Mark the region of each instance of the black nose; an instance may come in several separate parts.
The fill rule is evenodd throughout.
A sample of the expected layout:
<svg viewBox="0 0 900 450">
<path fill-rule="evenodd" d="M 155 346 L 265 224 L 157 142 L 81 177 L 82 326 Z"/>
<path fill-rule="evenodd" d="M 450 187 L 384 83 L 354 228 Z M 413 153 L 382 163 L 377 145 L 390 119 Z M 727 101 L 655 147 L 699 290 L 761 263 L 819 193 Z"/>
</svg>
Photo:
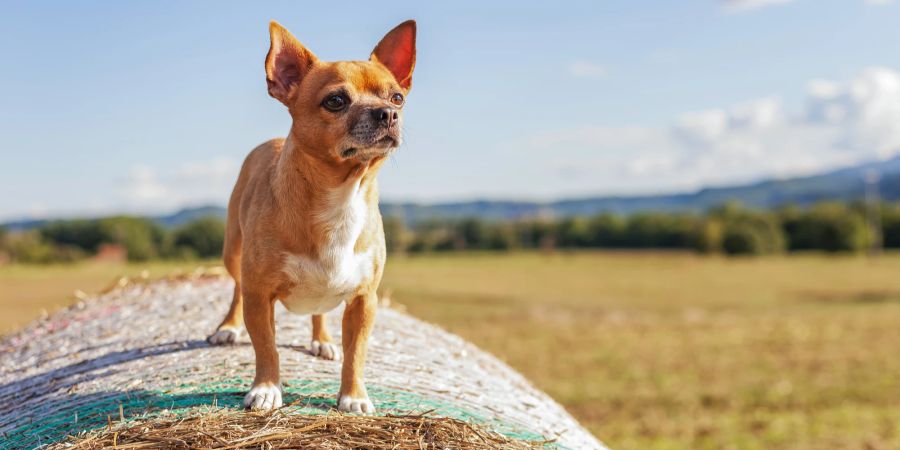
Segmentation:
<svg viewBox="0 0 900 450">
<path fill-rule="evenodd" d="M 370 112 L 374 121 L 380 125 L 389 126 L 393 125 L 399 118 L 399 114 L 397 110 L 390 108 L 373 108 Z"/>
</svg>

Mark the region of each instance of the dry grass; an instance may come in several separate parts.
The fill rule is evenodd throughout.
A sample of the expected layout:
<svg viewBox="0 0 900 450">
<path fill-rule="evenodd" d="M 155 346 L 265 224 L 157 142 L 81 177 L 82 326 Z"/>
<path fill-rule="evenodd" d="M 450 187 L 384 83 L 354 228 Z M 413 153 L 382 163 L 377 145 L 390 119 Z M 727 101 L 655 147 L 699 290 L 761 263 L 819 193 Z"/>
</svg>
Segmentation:
<svg viewBox="0 0 900 450">
<path fill-rule="evenodd" d="M 438 323 L 504 359 L 564 405 L 610 447 L 617 449 L 893 449 L 900 448 L 900 259 L 900 254 L 888 254 L 877 260 L 846 256 L 807 255 L 754 259 L 728 259 L 676 253 L 582 253 L 545 255 L 527 253 L 510 255 L 463 254 L 389 259 L 383 285 L 392 289 L 394 301 L 404 304 L 413 315 Z M 0 307 L 30 308 L 17 300 L 33 290 L 49 294 L 57 269 L 76 282 L 82 269 L 0 268 Z M 7 287 L 9 279 L 17 282 L 14 290 Z M 97 288 L 109 282 L 108 273 Z"/>
<path fill-rule="evenodd" d="M 390 260 L 383 285 L 393 288 L 395 300 L 405 304 L 413 315 L 441 324 L 502 358 L 560 402 L 602 440 L 614 449 L 900 449 L 900 254 L 890 254 L 873 262 L 860 257 L 813 255 L 755 259 L 726 259 L 683 254 L 643 253 L 576 253 L 547 256 L 526 253 L 514 256 L 458 255 Z"/>
<path fill-rule="evenodd" d="M 3 314 L 0 318 L 0 334 L 4 334 L 24 325 L 46 313 L 68 305 L 77 300 L 76 292 L 87 293 L 96 293 L 106 288 L 120 276 L 139 277 L 144 274 L 150 277 L 160 277 L 176 272 L 191 271 L 200 264 L 221 265 L 220 261 L 190 262 L 175 262 L 161 261 L 148 263 L 120 264 L 86 262 L 66 265 L 27 266 L 17 265 L 0 266 L 0 305 L 3 309 Z"/>
<path fill-rule="evenodd" d="M 456 419 L 434 418 L 422 415 L 375 417 L 335 414 L 310 416 L 293 414 L 252 412 L 246 413 L 230 410 L 211 410 L 186 417 L 163 418 L 117 427 L 112 426 L 92 433 L 71 438 L 67 441 L 50 447 L 50 449 L 89 450 L 114 449 L 234 449 L 340 449 L 355 448 L 377 450 L 463 449 L 482 450 L 526 450 L 544 448 L 545 442 L 533 442 L 511 439 L 486 429 Z"/>
</svg>

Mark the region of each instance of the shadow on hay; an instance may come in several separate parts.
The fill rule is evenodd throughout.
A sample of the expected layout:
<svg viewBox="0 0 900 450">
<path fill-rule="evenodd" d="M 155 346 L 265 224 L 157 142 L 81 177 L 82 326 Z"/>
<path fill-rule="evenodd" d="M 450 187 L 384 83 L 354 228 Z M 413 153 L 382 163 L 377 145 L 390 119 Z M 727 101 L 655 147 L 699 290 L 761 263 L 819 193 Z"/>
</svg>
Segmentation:
<svg viewBox="0 0 900 450">
<path fill-rule="evenodd" d="M 13 389 L 20 394 L 23 390 L 38 386 L 46 387 L 50 384 L 58 388 L 61 380 L 65 380 L 63 384 L 68 385 L 90 381 L 97 378 L 102 378 L 121 371 L 110 371 L 93 374 L 87 374 L 90 372 L 140 359 L 183 351 L 192 350 L 211 346 L 204 341 L 196 340 L 177 341 L 119 351 L 114 351 L 98 357 L 86 359 L 42 373 L 17 380 L 0 386 L 0 403 L 7 404 L 4 400 L 7 394 Z M 54 358 L 40 361 L 42 365 L 65 357 L 59 356 Z M 81 377 L 75 380 L 70 379 L 74 377 Z M 0 407 L 0 413 L 4 408 Z"/>
<path fill-rule="evenodd" d="M 112 352 L 93 358 L 86 359 L 42 373 L 23 378 L 0 386 L 0 413 L 4 413 L 11 406 L 5 397 L 13 391 L 21 396 L 23 390 L 28 390 L 35 387 L 53 387 L 58 388 L 62 385 L 72 385 L 110 376 L 123 370 L 111 370 L 100 373 L 89 373 L 107 367 L 121 365 L 139 359 L 205 348 L 217 348 L 202 340 L 189 340 L 187 341 L 176 341 Z M 282 344 L 277 347 L 298 351 L 310 356 L 314 356 L 308 348 L 301 346 L 286 345 Z M 112 343 L 79 349 L 79 354 L 116 344 Z M 67 354 L 39 361 L 41 366 L 66 357 Z M 221 347 L 225 349 L 236 347 L 250 347 L 249 343 L 242 343 Z M 19 369 L 10 373 L 15 374 L 25 370 Z M 32 392 L 29 397 L 41 394 Z"/>
</svg>

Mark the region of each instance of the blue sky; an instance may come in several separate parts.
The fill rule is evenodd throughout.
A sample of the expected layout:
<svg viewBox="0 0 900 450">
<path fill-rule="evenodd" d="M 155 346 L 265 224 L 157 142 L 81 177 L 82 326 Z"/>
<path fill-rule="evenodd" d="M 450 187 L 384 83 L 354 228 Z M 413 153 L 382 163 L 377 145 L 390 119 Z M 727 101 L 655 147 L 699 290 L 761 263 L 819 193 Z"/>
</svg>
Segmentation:
<svg viewBox="0 0 900 450">
<path fill-rule="evenodd" d="M 900 154 L 900 88 L 900 4 L 882 0 L 769 0 L 633 1 L 566 2 L 354 2 L 331 6 L 301 2 L 5 2 L 0 21 L 0 219 L 130 212 L 167 212 L 185 206 L 225 202 L 244 155 L 259 142 L 285 134 L 291 120 L 281 104 L 267 96 L 262 62 L 268 47 L 267 21 L 277 19 L 323 60 L 364 59 L 385 32 L 408 17 L 419 21 L 418 62 L 405 116 L 406 143 L 380 175 L 383 200 L 437 201 L 477 198 L 547 199 L 571 196 L 679 191 L 769 177 L 798 175 Z"/>
</svg>

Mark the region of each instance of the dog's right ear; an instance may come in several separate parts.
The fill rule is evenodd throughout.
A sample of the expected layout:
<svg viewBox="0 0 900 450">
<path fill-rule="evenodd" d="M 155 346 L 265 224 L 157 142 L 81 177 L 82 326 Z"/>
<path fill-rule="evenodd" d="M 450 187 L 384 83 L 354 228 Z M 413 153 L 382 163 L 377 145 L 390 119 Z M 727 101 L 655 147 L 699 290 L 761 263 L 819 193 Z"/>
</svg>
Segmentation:
<svg viewBox="0 0 900 450">
<path fill-rule="evenodd" d="M 269 95 L 287 105 L 301 81 L 317 61 L 316 56 L 306 48 L 286 29 L 276 22 L 272 21 L 269 28 L 271 41 L 270 48 L 265 61 L 265 67 Z"/>
</svg>

